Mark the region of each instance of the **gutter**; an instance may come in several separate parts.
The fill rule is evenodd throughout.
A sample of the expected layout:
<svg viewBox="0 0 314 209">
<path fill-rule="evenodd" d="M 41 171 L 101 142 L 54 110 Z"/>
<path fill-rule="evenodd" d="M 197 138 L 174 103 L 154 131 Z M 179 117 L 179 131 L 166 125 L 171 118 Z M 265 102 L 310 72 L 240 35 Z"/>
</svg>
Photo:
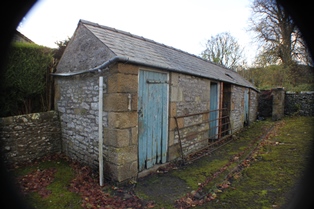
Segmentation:
<svg viewBox="0 0 314 209">
<path fill-rule="evenodd" d="M 97 71 L 101 72 L 101 69 L 105 68 L 112 64 L 114 64 L 120 61 L 127 62 L 128 62 L 129 58 L 118 56 L 116 56 L 114 57 L 100 65 L 94 68 L 87 70 L 74 72 L 62 73 L 53 73 L 50 75 L 54 76 L 65 77 L 69 77 L 77 75 L 86 74 L 84 73 L 89 73 Z"/>
<path fill-rule="evenodd" d="M 53 76 L 64 77 L 69 77 L 82 74 L 96 72 L 96 71 L 101 72 L 101 70 L 111 65 L 115 64 L 119 62 L 134 64 L 153 68 L 156 68 L 168 71 L 182 73 L 182 72 L 174 68 L 172 68 L 151 64 L 146 63 L 136 60 L 130 59 L 129 57 L 119 56 L 115 56 L 102 64 L 94 68 L 88 70 L 72 72 L 64 73 L 54 73 L 50 74 Z M 224 82 L 232 83 L 236 85 L 241 86 L 248 88 L 250 88 L 258 92 L 259 92 L 258 89 L 249 86 L 241 85 L 236 82 L 230 82 L 220 79 L 214 78 L 210 78 L 217 81 Z M 201 77 L 209 79 L 209 77 L 207 77 L 203 75 L 195 73 L 190 73 L 188 74 Z"/>
<path fill-rule="evenodd" d="M 119 62 L 134 64 L 148 67 L 161 69 L 163 70 L 181 73 L 179 70 L 162 66 L 151 64 L 146 63 L 136 60 L 131 59 L 128 57 L 118 56 L 116 56 L 114 57 L 100 65 L 94 68 L 88 70 L 72 72 L 64 73 L 52 73 L 51 76 L 68 77 L 92 72 L 99 71 L 100 73 L 101 69 L 108 67 L 110 65 L 115 64 Z M 192 75 L 203 77 L 205 76 L 198 74 L 196 74 L 196 73 Z M 214 79 L 217 80 L 219 79 Z M 218 80 L 221 81 L 223 80 Z"/>
</svg>

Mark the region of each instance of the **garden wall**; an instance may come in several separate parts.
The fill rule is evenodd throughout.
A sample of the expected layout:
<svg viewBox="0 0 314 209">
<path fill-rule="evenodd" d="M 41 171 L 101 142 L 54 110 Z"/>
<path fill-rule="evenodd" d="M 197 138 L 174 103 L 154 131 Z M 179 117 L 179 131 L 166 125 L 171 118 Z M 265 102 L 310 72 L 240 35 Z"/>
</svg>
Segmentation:
<svg viewBox="0 0 314 209">
<path fill-rule="evenodd" d="M 285 99 L 285 115 L 290 115 L 297 114 L 303 116 L 314 116 L 314 91 L 311 91 L 307 92 L 302 92 L 298 93 L 292 92 L 286 92 Z"/>
<path fill-rule="evenodd" d="M 49 111 L 47 112 L 35 113 L 31 114 L 15 116 L 0 118 L 0 133 L 1 151 L 3 155 L 5 163 L 21 163 L 33 160 L 44 156 L 48 154 L 58 153 L 61 152 L 61 130 L 59 117 L 57 112 L 53 111 Z"/>
<path fill-rule="evenodd" d="M 273 90 L 269 90 L 261 91 L 259 95 L 258 108 L 259 116 L 264 117 L 274 117 L 274 110 L 280 106 L 279 109 L 283 109 L 285 115 L 293 115 L 310 116 L 314 116 L 314 91 L 295 93 L 297 92 L 285 92 L 284 95 L 278 98 L 278 94 Z M 274 101 L 274 94 L 277 95 Z M 278 105 L 279 102 L 282 105 Z"/>
</svg>

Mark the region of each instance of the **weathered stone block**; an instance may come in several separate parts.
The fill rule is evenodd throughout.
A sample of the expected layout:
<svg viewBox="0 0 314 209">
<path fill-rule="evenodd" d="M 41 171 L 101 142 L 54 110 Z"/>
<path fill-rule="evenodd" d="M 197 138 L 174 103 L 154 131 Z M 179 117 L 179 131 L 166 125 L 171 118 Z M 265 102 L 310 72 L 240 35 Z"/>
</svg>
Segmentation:
<svg viewBox="0 0 314 209">
<path fill-rule="evenodd" d="M 132 128 L 131 129 L 131 144 L 134 145 L 138 145 L 138 127 L 137 126 Z"/>
<path fill-rule="evenodd" d="M 135 94 L 131 94 L 131 111 L 137 111 L 138 109 L 138 94 L 137 93 Z"/>
<path fill-rule="evenodd" d="M 136 93 L 138 89 L 138 77 L 137 75 L 127 74 L 117 73 L 119 74 L 114 74 L 109 77 L 108 80 L 108 93 L 118 93 L 125 92 Z"/>
<path fill-rule="evenodd" d="M 126 93 L 112 93 L 110 94 L 104 94 L 104 110 L 107 111 L 128 111 L 128 94 Z"/>
<path fill-rule="evenodd" d="M 172 117 L 177 115 L 177 107 L 176 109 L 177 103 L 173 102 L 171 102 L 170 105 L 170 115 L 168 116 Z"/>
<path fill-rule="evenodd" d="M 127 64 L 123 63 L 119 63 L 113 67 L 111 71 L 113 73 L 120 73 L 129 74 L 138 75 L 138 73 L 139 67 L 136 65 Z"/>
<path fill-rule="evenodd" d="M 131 111 L 133 112 L 109 112 L 108 115 L 108 124 L 110 128 L 128 128 L 137 126 L 138 122 L 138 115 L 136 111 Z"/>
<path fill-rule="evenodd" d="M 178 128 L 183 128 L 184 126 L 184 118 L 177 118 Z"/>
<path fill-rule="evenodd" d="M 179 74 L 177 73 L 173 73 L 173 71 L 170 75 L 171 83 L 172 86 L 177 86 L 178 84 L 178 80 Z"/>
<path fill-rule="evenodd" d="M 171 117 L 172 118 L 169 118 L 170 123 L 169 121 L 169 131 L 171 131 L 175 130 L 177 126 L 176 127 L 176 123 L 175 118 Z"/>
<path fill-rule="evenodd" d="M 103 97 L 104 103 L 104 109 L 105 111 L 132 111 L 137 110 L 137 94 L 125 93 L 112 93 L 110 94 L 104 94 L 104 99 Z M 132 108 L 129 110 L 129 105 Z"/>
<path fill-rule="evenodd" d="M 137 157 L 138 149 L 136 145 L 132 145 L 134 146 L 130 146 L 119 148 L 110 147 L 107 149 L 109 149 L 107 158 L 108 162 L 110 162 L 117 165 L 123 165 L 130 162 L 135 161 L 137 161 Z"/>
<path fill-rule="evenodd" d="M 176 144 L 172 146 L 169 146 L 168 151 L 168 161 L 172 161 L 181 157 L 181 153 L 179 144 Z"/>
<path fill-rule="evenodd" d="M 124 147 L 129 145 L 130 141 L 130 133 L 129 129 L 113 129 L 105 128 L 104 131 L 104 138 L 105 136 L 104 144 L 115 147 Z"/>
<path fill-rule="evenodd" d="M 183 101 L 183 90 L 180 88 L 176 86 L 171 86 L 171 101 L 177 101 L 175 102 Z"/>
<path fill-rule="evenodd" d="M 169 137 L 168 145 L 169 147 L 173 145 L 174 145 L 175 141 L 175 131 L 169 131 L 169 134 L 168 139 Z"/>
<path fill-rule="evenodd" d="M 137 161 L 133 161 L 133 162 L 126 163 L 123 165 L 118 165 L 107 162 L 104 171 L 105 175 L 111 179 L 118 182 L 122 182 L 132 178 L 137 177 L 138 169 L 138 165 Z"/>
</svg>

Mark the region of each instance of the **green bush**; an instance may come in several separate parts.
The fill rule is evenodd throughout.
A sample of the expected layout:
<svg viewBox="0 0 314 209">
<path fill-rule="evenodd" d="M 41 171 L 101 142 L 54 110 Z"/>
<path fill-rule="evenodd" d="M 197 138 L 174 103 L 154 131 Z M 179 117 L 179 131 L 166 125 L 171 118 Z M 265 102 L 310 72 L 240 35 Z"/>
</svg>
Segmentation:
<svg viewBox="0 0 314 209">
<path fill-rule="evenodd" d="M 242 76 L 253 83 L 257 88 L 261 90 L 265 90 L 280 87 L 284 87 L 288 91 L 294 91 L 298 92 L 303 91 L 314 91 L 314 84 L 313 86 L 314 79 L 314 70 L 312 67 L 300 65 L 295 65 L 288 68 L 281 65 L 269 65 L 271 66 L 256 68 L 252 68 L 247 70 L 243 70 L 239 72 Z"/>
<path fill-rule="evenodd" d="M 53 53 L 52 49 L 34 44 L 26 43 L 14 43 L 7 57 L 8 61 L 6 67 L 1 73 L 0 78 L 0 117 L 44 111 L 47 111 L 46 102 L 47 75 L 49 76 L 49 70 L 52 66 L 53 62 Z"/>
</svg>

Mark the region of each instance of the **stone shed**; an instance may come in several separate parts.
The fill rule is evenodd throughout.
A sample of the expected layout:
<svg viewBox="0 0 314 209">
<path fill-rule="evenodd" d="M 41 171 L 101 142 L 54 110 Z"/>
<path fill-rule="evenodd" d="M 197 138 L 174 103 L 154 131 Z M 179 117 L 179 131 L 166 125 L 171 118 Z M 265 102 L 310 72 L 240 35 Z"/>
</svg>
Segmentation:
<svg viewBox="0 0 314 209">
<path fill-rule="evenodd" d="M 62 133 L 62 149 L 70 157 L 98 168 L 99 162 L 99 148 L 103 148 L 104 173 L 107 178 L 120 182 L 133 178 L 146 171 L 174 160 L 181 159 L 206 147 L 212 143 L 239 130 L 243 127 L 256 120 L 257 108 L 257 96 L 258 92 L 252 84 L 235 72 L 222 66 L 215 64 L 188 53 L 124 31 L 83 20 L 80 20 L 76 29 L 57 67 L 57 71 L 54 75 L 55 79 L 55 106 L 60 114 Z M 100 140 L 103 140 L 103 145 L 99 147 Z M 100 84 L 100 76 L 103 80 L 103 85 Z"/>
</svg>

